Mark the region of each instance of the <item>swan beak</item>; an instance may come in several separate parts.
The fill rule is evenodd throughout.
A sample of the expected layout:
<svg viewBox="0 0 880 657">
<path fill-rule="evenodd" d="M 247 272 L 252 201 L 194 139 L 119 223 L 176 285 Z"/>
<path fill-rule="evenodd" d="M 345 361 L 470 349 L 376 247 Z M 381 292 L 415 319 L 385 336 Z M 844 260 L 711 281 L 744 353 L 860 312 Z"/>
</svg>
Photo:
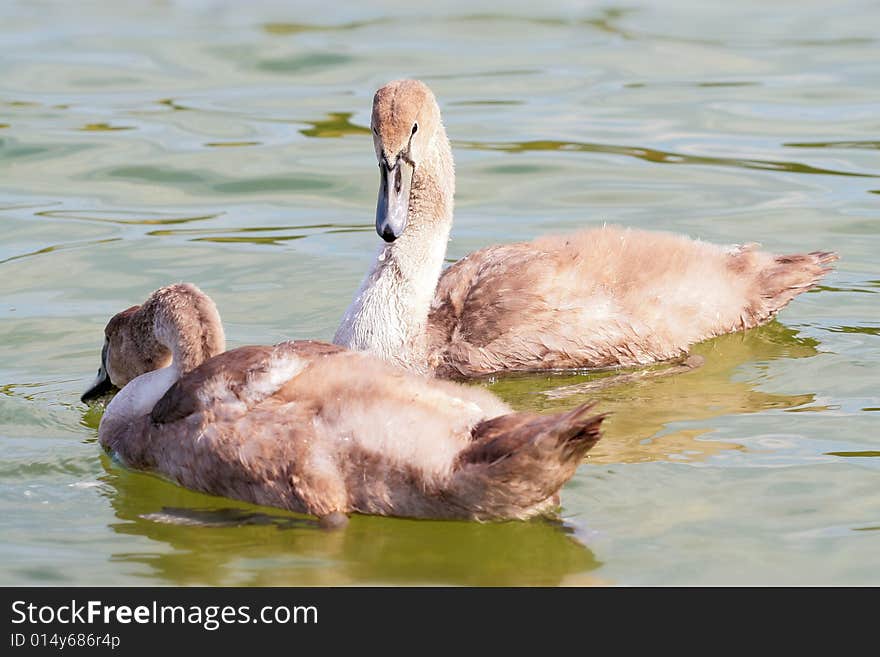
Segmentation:
<svg viewBox="0 0 880 657">
<path fill-rule="evenodd" d="M 399 157 L 394 166 L 390 168 L 380 162 L 380 183 L 376 214 L 376 231 L 383 240 L 390 243 L 400 237 L 406 227 L 411 186 L 413 175 L 413 165 Z"/>
<path fill-rule="evenodd" d="M 99 370 L 96 379 L 86 392 L 81 397 L 81 401 L 86 403 L 90 400 L 101 396 L 113 390 L 115 387 L 111 382 L 103 366 Z"/>
<path fill-rule="evenodd" d="M 114 385 L 111 381 L 106 367 L 107 349 L 106 343 L 102 351 L 102 361 L 95 380 L 93 383 L 81 397 L 81 402 L 86 403 L 90 400 L 101 396 L 115 389 Z"/>
</svg>

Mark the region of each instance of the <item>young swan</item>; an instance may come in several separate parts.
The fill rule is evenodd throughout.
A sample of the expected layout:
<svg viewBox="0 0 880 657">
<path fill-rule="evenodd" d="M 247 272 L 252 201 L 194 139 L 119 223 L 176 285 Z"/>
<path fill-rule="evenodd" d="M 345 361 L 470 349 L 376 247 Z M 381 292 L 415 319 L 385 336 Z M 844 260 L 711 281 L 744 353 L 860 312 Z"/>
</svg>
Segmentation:
<svg viewBox="0 0 880 657">
<path fill-rule="evenodd" d="M 836 254 L 825 252 L 779 256 L 756 250 L 755 245 L 724 247 L 671 234 L 610 227 L 590 229 L 569 235 L 543 237 L 532 242 L 492 246 L 470 254 L 440 275 L 453 217 L 454 173 L 450 146 L 433 93 L 419 80 L 397 80 L 379 89 L 373 101 L 372 132 L 381 175 L 375 228 L 385 242 L 343 319 L 333 342 L 354 349 L 368 351 L 412 369 L 448 377 L 477 376 L 501 371 L 559 369 L 645 364 L 680 356 L 697 341 L 766 323 L 794 297 L 812 287 L 827 271 Z"/>
<path fill-rule="evenodd" d="M 127 466 L 159 473 L 190 489 L 316 515 L 332 526 L 352 512 L 420 518 L 451 518 L 485 520 L 523 519 L 547 512 L 556 504 L 559 488 L 572 476 L 587 451 L 597 442 L 603 416 L 591 414 L 589 404 L 555 416 L 513 412 L 488 391 L 430 379 L 399 369 L 372 356 L 313 341 L 284 342 L 274 346 L 248 346 L 223 353 L 222 327 L 213 302 L 193 285 L 174 285 L 157 290 L 144 304 L 116 315 L 107 325 L 102 370 L 114 385 L 125 385 L 107 407 L 99 428 L 99 442 Z"/>
</svg>

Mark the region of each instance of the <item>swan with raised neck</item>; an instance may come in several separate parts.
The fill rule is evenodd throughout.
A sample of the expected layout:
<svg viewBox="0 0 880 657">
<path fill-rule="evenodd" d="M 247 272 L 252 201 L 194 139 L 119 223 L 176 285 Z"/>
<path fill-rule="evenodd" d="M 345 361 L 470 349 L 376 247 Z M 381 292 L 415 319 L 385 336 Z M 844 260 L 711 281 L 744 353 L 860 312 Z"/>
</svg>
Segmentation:
<svg viewBox="0 0 880 657">
<path fill-rule="evenodd" d="M 383 239 L 374 261 L 343 318 L 333 342 L 352 349 L 366 351 L 415 370 L 426 370 L 427 350 L 426 336 L 428 314 L 442 266 L 453 218 L 454 168 L 451 149 L 434 95 L 427 86 L 417 80 L 396 80 L 380 88 L 374 96 L 371 126 L 376 156 L 379 164 L 380 186 L 376 217 L 376 230 Z"/>
<path fill-rule="evenodd" d="M 467 256 L 440 274 L 453 218 L 454 172 L 452 154 L 436 100 L 427 86 L 416 80 L 396 80 L 379 89 L 374 96 L 371 127 L 381 177 L 375 228 L 385 242 L 342 320 L 334 340 L 339 345 L 370 352 L 414 370 L 452 377 L 480 376 L 496 372 L 638 365 L 682 356 L 695 342 L 766 323 L 796 296 L 814 286 L 838 257 L 829 251 L 778 256 L 747 246 L 720 246 L 672 234 L 605 226 L 528 242 L 490 246 Z"/>
</svg>

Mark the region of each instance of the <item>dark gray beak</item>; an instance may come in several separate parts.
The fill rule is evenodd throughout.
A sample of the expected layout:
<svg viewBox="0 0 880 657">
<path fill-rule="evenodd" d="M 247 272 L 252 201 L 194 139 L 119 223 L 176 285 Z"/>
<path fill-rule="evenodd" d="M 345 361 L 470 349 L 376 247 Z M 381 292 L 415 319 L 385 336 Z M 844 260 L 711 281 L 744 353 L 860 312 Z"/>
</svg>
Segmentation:
<svg viewBox="0 0 880 657">
<path fill-rule="evenodd" d="M 378 197 L 376 216 L 376 230 L 380 237 L 387 242 L 393 242 L 402 234 L 407 224 L 408 207 L 414 168 L 412 164 L 401 158 L 397 159 L 395 165 L 389 169 L 384 162 L 380 163 L 380 185 Z"/>
<path fill-rule="evenodd" d="M 101 365 L 98 371 L 96 379 L 86 392 L 81 397 L 81 401 L 86 403 L 90 400 L 101 396 L 116 389 L 116 387 L 111 381 L 106 368 L 106 362 L 108 346 L 106 342 L 102 350 Z"/>
</svg>

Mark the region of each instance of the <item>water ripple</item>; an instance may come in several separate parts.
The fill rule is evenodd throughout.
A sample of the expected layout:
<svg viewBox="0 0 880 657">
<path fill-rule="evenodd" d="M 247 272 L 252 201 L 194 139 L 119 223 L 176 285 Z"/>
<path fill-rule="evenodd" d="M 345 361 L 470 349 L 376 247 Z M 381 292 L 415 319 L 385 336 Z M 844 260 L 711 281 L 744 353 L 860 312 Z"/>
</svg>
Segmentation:
<svg viewBox="0 0 880 657">
<path fill-rule="evenodd" d="M 374 19 L 370 20 L 353 21 L 337 25 L 323 25 L 292 22 L 272 22 L 264 23 L 260 26 L 266 33 L 275 36 L 286 36 L 298 34 L 305 32 L 330 31 L 340 31 L 353 30 L 362 27 L 380 24 L 388 22 L 382 19 Z"/>
<path fill-rule="evenodd" d="M 628 156 L 655 163 L 675 164 L 708 165 L 806 174 L 872 178 L 878 178 L 880 175 L 816 167 L 793 161 L 780 161 L 712 156 L 699 156 L 648 148 L 596 143 L 576 142 L 549 140 L 535 140 L 520 142 L 484 142 L 480 141 L 458 142 L 455 146 L 468 149 L 517 153 L 539 151 L 588 152 Z"/>
<path fill-rule="evenodd" d="M 306 121 L 306 123 L 312 127 L 300 130 L 300 133 L 308 137 L 325 138 L 337 138 L 352 134 L 371 134 L 371 129 L 352 123 L 350 119 L 354 114 L 350 112 L 332 112 L 327 114 L 327 119 L 316 121 Z"/>
<path fill-rule="evenodd" d="M 89 123 L 77 129 L 81 131 L 92 132 L 110 132 L 134 130 L 136 128 L 132 126 L 116 126 L 103 122 L 97 123 Z"/>
<path fill-rule="evenodd" d="M 784 143 L 783 146 L 795 148 L 822 148 L 845 149 L 857 149 L 880 150 L 880 141 L 828 141 L 824 142 L 794 142 Z"/>
<path fill-rule="evenodd" d="M 121 210 L 116 211 L 92 210 L 77 211 L 65 210 L 53 210 L 34 213 L 39 216 L 60 219 L 68 219 L 125 225 L 171 225 L 188 223 L 207 220 L 222 216 L 223 212 L 190 216 L 185 216 L 159 212 L 129 212 Z"/>
<path fill-rule="evenodd" d="M 373 228 L 362 224 L 316 224 L 312 225 L 288 226 L 271 226 L 219 229 L 166 229 L 150 231 L 146 234 L 153 236 L 184 236 L 193 235 L 190 241 L 199 242 L 228 243 L 245 243 L 265 245 L 280 245 L 285 242 L 301 239 L 317 234 L 331 234 L 361 232 L 372 232 Z M 278 235 L 254 235 L 254 233 L 268 233 L 283 233 Z M 298 232 L 291 234 L 282 234 L 286 231 L 314 231 L 312 232 Z"/>
<path fill-rule="evenodd" d="M 880 327 L 862 326 L 830 326 L 823 329 L 829 332 L 836 333 L 864 334 L 867 335 L 880 336 Z"/>
<path fill-rule="evenodd" d="M 297 55 L 289 57 L 260 60 L 255 66 L 260 70 L 272 73 L 285 74 L 301 74 L 315 72 L 347 64 L 354 60 L 351 56 L 334 53 L 311 53 L 303 55 Z"/>
<path fill-rule="evenodd" d="M 69 243 L 63 243 L 44 247 L 33 251 L 12 256 L 0 260 L 0 265 L 22 259 L 30 258 L 55 252 L 103 244 L 122 240 L 122 238 L 114 237 L 88 241 L 80 241 Z"/>
</svg>

